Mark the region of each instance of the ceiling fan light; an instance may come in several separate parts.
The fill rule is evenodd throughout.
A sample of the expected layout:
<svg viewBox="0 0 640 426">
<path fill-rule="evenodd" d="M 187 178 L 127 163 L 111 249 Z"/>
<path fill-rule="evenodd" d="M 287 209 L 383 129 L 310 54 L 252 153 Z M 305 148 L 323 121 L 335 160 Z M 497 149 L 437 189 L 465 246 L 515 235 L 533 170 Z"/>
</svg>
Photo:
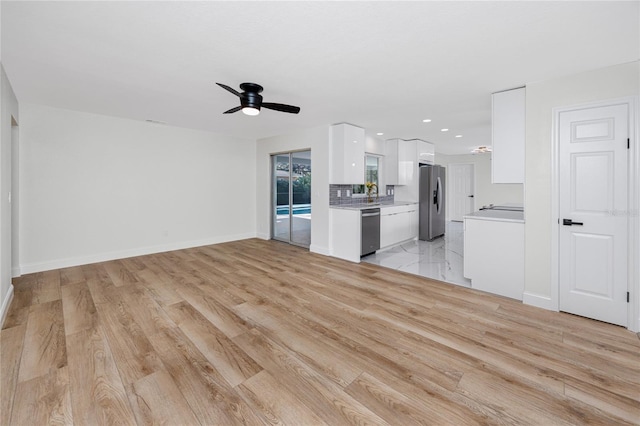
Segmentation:
<svg viewBox="0 0 640 426">
<path fill-rule="evenodd" d="M 480 146 L 470 151 L 475 154 L 481 153 L 488 153 L 492 152 L 492 148 L 487 146 Z"/>
<path fill-rule="evenodd" d="M 260 113 L 260 109 L 253 107 L 244 107 L 242 110 L 243 113 L 250 116 L 255 116 L 259 114 Z"/>
</svg>

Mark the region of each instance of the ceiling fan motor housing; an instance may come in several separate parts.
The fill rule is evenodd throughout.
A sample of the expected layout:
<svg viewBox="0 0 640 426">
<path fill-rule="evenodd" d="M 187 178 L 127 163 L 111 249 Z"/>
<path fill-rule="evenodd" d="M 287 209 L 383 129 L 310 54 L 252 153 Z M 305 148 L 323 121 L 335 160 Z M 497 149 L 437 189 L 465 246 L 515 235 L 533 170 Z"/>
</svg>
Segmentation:
<svg viewBox="0 0 640 426">
<path fill-rule="evenodd" d="M 263 97 L 259 94 L 263 91 L 263 87 L 254 83 L 244 83 L 240 84 L 240 87 L 243 92 L 241 93 L 230 87 L 221 83 L 215 83 L 219 86 L 231 93 L 240 98 L 240 106 L 236 107 L 224 112 L 224 114 L 229 114 L 237 112 L 241 110 L 248 115 L 258 115 L 262 107 L 269 109 L 288 113 L 297 114 L 300 112 L 300 107 L 277 103 L 263 103 Z"/>
<path fill-rule="evenodd" d="M 242 107 L 249 107 L 253 108 L 260 109 L 262 102 L 263 98 L 260 94 L 253 92 L 243 92 L 240 97 Z"/>
</svg>

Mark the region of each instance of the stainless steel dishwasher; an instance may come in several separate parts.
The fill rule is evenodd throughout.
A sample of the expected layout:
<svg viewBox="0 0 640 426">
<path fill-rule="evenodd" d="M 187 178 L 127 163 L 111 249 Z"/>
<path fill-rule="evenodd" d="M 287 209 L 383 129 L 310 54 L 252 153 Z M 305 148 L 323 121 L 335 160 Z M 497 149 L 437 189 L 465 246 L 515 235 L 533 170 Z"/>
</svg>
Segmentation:
<svg viewBox="0 0 640 426">
<path fill-rule="evenodd" d="M 380 248 L 380 208 L 361 209 L 361 256 L 364 256 L 373 253 Z"/>
</svg>

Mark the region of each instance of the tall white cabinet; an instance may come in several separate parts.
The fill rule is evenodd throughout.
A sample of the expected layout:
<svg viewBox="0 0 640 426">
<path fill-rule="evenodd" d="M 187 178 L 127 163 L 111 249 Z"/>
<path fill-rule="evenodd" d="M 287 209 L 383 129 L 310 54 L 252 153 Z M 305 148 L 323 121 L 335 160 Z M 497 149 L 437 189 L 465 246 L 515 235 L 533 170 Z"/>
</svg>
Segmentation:
<svg viewBox="0 0 640 426">
<path fill-rule="evenodd" d="M 330 163 L 329 184 L 365 184 L 365 129 L 346 123 L 341 123 L 331 126 L 330 134 Z"/>
<path fill-rule="evenodd" d="M 492 183 L 524 183 L 525 149 L 525 87 L 492 94 Z"/>
</svg>

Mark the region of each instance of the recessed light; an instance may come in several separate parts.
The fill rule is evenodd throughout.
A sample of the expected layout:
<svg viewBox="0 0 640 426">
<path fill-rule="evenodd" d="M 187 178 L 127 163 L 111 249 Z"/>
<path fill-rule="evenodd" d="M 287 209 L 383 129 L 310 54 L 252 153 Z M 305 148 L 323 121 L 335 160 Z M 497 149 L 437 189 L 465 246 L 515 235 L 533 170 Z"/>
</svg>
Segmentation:
<svg viewBox="0 0 640 426">
<path fill-rule="evenodd" d="M 455 138 L 462 138 L 462 135 L 456 135 Z"/>
<path fill-rule="evenodd" d="M 380 132 L 378 132 L 377 135 L 380 136 L 384 135 L 384 133 Z"/>
<path fill-rule="evenodd" d="M 428 123 L 432 121 L 431 119 L 424 119 L 423 122 Z"/>
<path fill-rule="evenodd" d="M 447 132 L 450 130 L 446 128 L 444 128 L 440 130 L 443 132 Z"/>
</svg>

